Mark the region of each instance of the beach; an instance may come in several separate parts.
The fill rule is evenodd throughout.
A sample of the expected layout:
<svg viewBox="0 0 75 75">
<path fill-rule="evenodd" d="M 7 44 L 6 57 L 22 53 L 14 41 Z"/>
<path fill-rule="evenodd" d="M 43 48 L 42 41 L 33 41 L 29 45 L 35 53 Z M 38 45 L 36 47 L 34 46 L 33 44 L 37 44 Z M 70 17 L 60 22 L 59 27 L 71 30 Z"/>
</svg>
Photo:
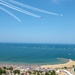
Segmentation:
<svg viewBox="0 0 75 75">
<path fill-rule="evenodd" d="M 37 70 L 38 71 L 42 71 L 43 73 L 47 71 L 48 72 L 49 71 L 53 71 L 53 70 L 59 75 L 65 75 L 69 72 L 70 73 L 72 73 L 67 75 L 72 75 L 70 74 L 75 75 L 74 69 L 75 67 L 75 61 L 70 59 L 69 60 L 67 63 L 60 64 L 50 65 L 37 65 L 33 64 L 35 65 L 31 65 L 27 66 L 29 65 L 23 65 L 25 64 L 21 65 L 15 64 L 17 65 L 9 64 L 0 64 L 0 67 L 3 68 L 4 68 L 4 66 L 8 68 L 12 67 L 14 72 L 14 70 L 18 70 L 22 73 L 25 73 L 29 71 L 33 72 L 33 71 Z"/>
<path fill-rule="evenodd" d="M 49 65 L 41 65 L 41 68 L 46 69 L 50 68 L 53 69 L 57 69 L 61 71 L 58 75 L 66 75 L 66 72 L 64 72 L 64 68 L 66 67 L 66 70 L 72 74 L 75 75 L 74 69 L 75 67 L 75 61 L 70 59 L 69 60 L 67 63 L 61 64 Z M 68 75 L 70 75 L 69 73 Z"/>
<path fill-rule="evenodd" d="M 60 68 L 69 67 L 73 67 L 74 64 L 75 66 L 75 61 L 74 61 L 70 59 L 69 58 L 69 62 L 61 64 L 49 65 L 41 65 L 41 68 Z"/>
<path fill-rule="evenodd" d="M 74 62 L 75 58 L 75 45 L 67 45 L 63 44 L 65 45 L 47 44 L 0 44 L 0 66 L 3 70 L 5 65 L 5 67 L 7 67 L 6 71 L 12 67 L 13 69 L 13 73 L 15 69 L 16 70 L 19 70 L 21 74 L 22 72 L 24 73 L 28 71 L 28 70 L 32 72 L 32 74 L 34 70 L 43 71 L 41 72 L 46 73 L 47 70 L 49 74 L 49 71 L 53 71 L 54 70 L 56 72 L 61 71 L 61 73 L 57 75 L 66 75 L 66 73 L 64 71 L 66 70 L 73 74 L 74 75 L 75 61 Z"/>
</svg>

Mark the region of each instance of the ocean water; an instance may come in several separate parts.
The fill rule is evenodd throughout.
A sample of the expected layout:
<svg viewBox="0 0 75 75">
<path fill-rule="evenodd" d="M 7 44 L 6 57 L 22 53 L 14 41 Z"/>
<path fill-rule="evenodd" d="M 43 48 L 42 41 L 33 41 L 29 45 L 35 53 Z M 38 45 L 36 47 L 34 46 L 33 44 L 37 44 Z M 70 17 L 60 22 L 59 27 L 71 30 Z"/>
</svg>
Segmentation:
<svg viewBox="0 0 75 75">
<path fill-rule="evenodd" d="M 69 59 L 75 60 L 75 45 L 69 44 L 31 44 L 17 43 L 0 43 L 0 63 L 4 63 L 7 64 L 5 63 L 10 64 L 37 64 L 42 65 L 46 64 L 44 65 L 49 64 L 55 64 L 64 63 L 68 62 L 68 58 Z"/>
</svg>

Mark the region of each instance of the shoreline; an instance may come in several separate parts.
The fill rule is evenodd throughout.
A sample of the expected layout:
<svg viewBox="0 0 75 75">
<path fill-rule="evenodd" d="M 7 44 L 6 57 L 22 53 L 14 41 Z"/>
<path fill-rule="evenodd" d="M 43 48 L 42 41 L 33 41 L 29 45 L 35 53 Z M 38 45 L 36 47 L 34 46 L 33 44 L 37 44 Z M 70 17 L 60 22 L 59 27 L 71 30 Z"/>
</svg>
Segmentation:
<svg viewBox="0 0 75 75">
<path fill-rule="evenodd" d="M 67 63 L 60 64 L 48 65 L 41 65 L 41 68 L 60 68 L 69 67 L 73 67 L 73 64 L 75 67 L 75 61 L 70 59 L 69 60 Z"/>
<path fill-rule="evenodd" d="M 45 69 L 50 68 L 60 68 L 69 67 L 73 67 L 73 64 L 75 68 L 75 60 L 68 59 L 68 62 L 59 64 L 49 64 L 45 65 L 37 64 L 30 64 L 18 63 L 11 63 L 13 62 L 7 63 L 6 62 L 2 63 L 0 61 L 0 65 L 14 65 L 12 66 L 16 65 L 23 66 L 21 65 L 28 66 L 40 66 L 40 68 L 47 68 Z"/>
<path fill-rule="evenodd" d="M 75 68 L 75 61 L 70 59 L 69 60 L 67 63 L 63 63 L 63 64 L 54 64 L 54 65 L 36 65 L 34 64 L 34 65 L 24 65 L 24 64 L 18 64 L 16 63 L 16 64 L 13 64 L 11 63 L 11 64 L 0 64 L 0 66 L 2 69 L 4 67 L 10 68 L 11 67 L 13 68 L 13 71 L 18 70 L 22 73 L 22 72 L 25 73 L 29 71 L 33 72 L 33 71 L 37 70 L 37 71 L 41 71 L 44 72 L 44 73 L 48 71 L 51 70 L 51 71 L 54 70 L 58 75 L 66 75 L 67 73 L 66 72 L 68 72 L 71 73 L 72 75 L 75 75 L 74 68 Z M 67 68 L 65 68 L 66 66 Z M 65 72 L 65 71 L 67 71 Z M 74 65 L 74 66 L 73 65 Z M 60 71 L 60 72 L 59 71 Z M 58 73 L 59 72 L 59 73 Z M 29 75 L 29 74 L 28 75 Z"/>
<path fill-rule="evenodd" d="M 52 61 L 47 63 L 42 62 L 41 64 L 39 60 L 39 63 L 31 63 L 27 62 L 29 63 L 25 62 L 12 62 L 0 61 L 0 64 L 6 64 L 11 65 L 9 64 L 16 65 L 41 65 L 39 66 L 44 65 L 48 65 L 46 64 L 51 65 L 55 65 L 56 63 L 56 65 L 60 64 L 64 64 L 69 62 L 69 59 L 63 58 L 56 58 L 57 61 L 53 61 L 52 63 Z"/>
</svg>

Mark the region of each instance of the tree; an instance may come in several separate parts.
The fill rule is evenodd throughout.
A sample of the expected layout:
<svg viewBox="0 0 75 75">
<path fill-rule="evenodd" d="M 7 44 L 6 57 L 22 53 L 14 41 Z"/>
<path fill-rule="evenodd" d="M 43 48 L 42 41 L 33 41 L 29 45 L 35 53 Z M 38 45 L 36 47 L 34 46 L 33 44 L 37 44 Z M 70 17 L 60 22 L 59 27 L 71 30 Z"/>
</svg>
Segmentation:
<svg viewBox="0 0 75 75">
<path fill-rule="evenodd" d="M 39 73 L 42 73 L 44 71 L 39 71 Z"/>
<path fill-rule="evenodd" d="M 24 73 L 20 74 L 23 75 L 24 75 Z"/>
<path fill-rule="evenodd" d="M 47 73 L 46 71 L 45 75 L 49 75 L 48 71 Z"/>
<path fill-rule="evenodd" d="M 2 68 L 0 68 L 0 75 L 2 75 Z"/>
<path fill-rule="evenodd" d="M 72 65 L 73 69 L 75 66 L 75 65 Z"/>
<path fill-rule="evenodd" d="M 9 71 L 10 69 L 12 72 L 13 68 L 14 67 L 9 67 Z"/>
<path fill-rule="evenodd" d="M 56 75 L 56 72 L 53 70 L 51 73 L 51 75 Z"/>
<path fill-rule="evenodd" d="M 3 69 L 7 69 L 4 65 Z"/>
<path fill-rule="evenodd" d="M 64 67 L 64 69 L 67 69 L 67 67 Z"/>
<path fill-rule="evenodd" d="M 6 70 L 3 70 L 2 73 L 5 74 L 6 74 Z"/>
<path fill-rule="evenodd" d="M 37 74 L 38 75 L 40 75 L 38 71 Z"/>
<path fill-rule="evenodd" d="M 14 72 L 13 70 L 14 74 L 20 74 L 20 70 L 14 70 Z"/>
<path fill-rule="evenodd" d="M 31 74 L 31 71 L 26 71 L 30 74 Z"/>
<path fill-rule="evenodd" d="M 12 75 L 13 67 L 9 67 L 8 70 L 10 70 L 11 75 Z"/>
<path fill-rule="evenodd" d="M 20 74 L 20 70 L 17 70 L 17 73 Z"/>
<path fill-rule="evenodd" d="M 16 74 L 16 70 L 14 70 L 13 73 Z"/>
<path fill-rule="evenodd" d="M 49 70 L 49 73 L 51 73 L 51 70 Z"/>
</svg>

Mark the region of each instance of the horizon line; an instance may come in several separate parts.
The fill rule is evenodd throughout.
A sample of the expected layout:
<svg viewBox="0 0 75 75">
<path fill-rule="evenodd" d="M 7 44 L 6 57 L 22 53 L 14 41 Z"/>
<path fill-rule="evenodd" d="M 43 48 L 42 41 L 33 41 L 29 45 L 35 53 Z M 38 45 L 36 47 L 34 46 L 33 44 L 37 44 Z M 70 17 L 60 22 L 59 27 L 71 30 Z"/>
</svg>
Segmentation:
<svg viewBox="0 0 75 75">
<path fill-rule="evenodd" d="M 42 42 L 38 43 L 34 42 L 35 43 L 31 42 L 26 43 L 28 42 L 0 42 L 0 44 L 6 43 L 9 44 L 57 44 L 64 45 L 62 44 L 69 45 L 75 45 L 75 43 L 40 43 Z"/>
</svg>

